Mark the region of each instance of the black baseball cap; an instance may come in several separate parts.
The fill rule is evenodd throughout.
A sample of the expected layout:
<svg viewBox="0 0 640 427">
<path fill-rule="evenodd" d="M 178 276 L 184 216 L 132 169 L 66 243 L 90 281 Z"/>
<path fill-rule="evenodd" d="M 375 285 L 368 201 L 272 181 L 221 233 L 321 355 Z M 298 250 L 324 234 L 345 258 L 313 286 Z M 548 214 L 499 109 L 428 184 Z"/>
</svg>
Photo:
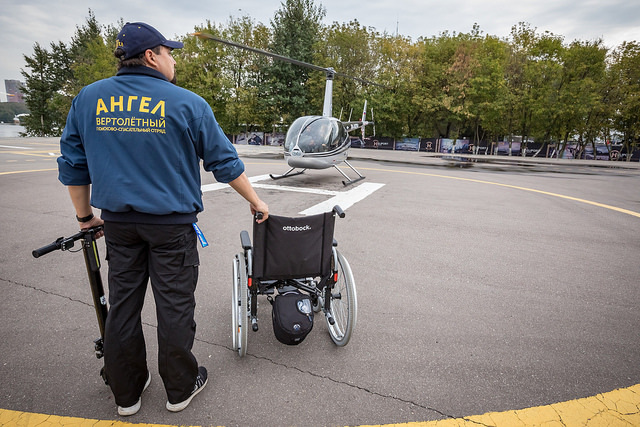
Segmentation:
<svg viewBox="0 0 640 427">
<path fill-rule="evenodd" d="M 151 26 L 145 23 L 139 22 L 131 23 L 127 22 L 117 36 L 116 47 L 124 51 L 124 60 L 129 59 L 138 55 L 144 52 L 148 49 L 151 49 L 161 45 L 174 49 L 183 48 L 184 44 L 181 42 L 167 40 L 161 33 Z"/>
</svg>

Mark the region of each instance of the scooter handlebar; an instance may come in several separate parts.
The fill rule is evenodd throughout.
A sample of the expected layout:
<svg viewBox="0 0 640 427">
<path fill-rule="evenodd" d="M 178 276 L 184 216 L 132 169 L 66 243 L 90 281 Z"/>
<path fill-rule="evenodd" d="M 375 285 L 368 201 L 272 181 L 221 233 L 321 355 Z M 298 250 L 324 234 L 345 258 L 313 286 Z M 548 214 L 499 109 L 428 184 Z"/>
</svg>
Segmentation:
<svg viewBox="0 0 640 427">
<path fill-rule="evenodd" d="M 53 242 L 47 245 L 32 251 L 33 258 L 38 258 L 43 255 L 45 255 L 56 250 L 67 250 L 73 247 L 74 242 L 78 240 L 87 238 L 87 234 L 91 235 L 96 233 L 102 230 L 102 226 L 98 226 L 87 230 L 81 231 L 67 238 L 61 237 L 57 239 Z"/>
<path fill-rule="evenodd" d="M 59 238 L 54 242 L 43 247 L 33 250 L 32 253 L 33 257 L 36 258 L 54 251 L 60 249 L 62 240 L 64 238 Z"/>
</svg>

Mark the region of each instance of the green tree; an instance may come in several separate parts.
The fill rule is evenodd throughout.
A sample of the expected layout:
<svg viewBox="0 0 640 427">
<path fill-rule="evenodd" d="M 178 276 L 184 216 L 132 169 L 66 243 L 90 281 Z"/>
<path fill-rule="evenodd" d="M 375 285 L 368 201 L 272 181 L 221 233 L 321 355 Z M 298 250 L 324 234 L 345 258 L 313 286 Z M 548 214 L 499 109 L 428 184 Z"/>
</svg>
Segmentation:
<svg viewBox="0 0 640 427">
<path fill-rule="evenodd" d="M 7 123 L 13 123 L 13 120 L 16 115 L 21 114 L 28 113 L 29 111 L 27 107 L 24 103 L 10 102 L 2 102 L 0 105 L 0 122 Z"/>
<path fill-rule="evenodd" d="M 446 32 L 437 37 L 421 40 L 421 50 L 420 67 L 418 77 L 418 85 L 420 92 L 413 97 L 413 108 L 417 108 L 421 113 L 428 130 L 431 130 L 432 136 L 449 138 L 458 136 L 462 124 L 461 120 L 465 94 L 464 87 L 464 75 L 470 72 L 470 68 L 476 65 L 470 61 L 469 52 L 470 46 L 465 44 L 465 35 L 452 35 Z"/>
<path fill-rule="evenodd" d="M 224 60 L 226 53 L 224 45 L 208 40 L 204 40 L 191 36 L 184 36 L 182 40 L 185 48 L 174 51 L 173 55 L 176 60 L 176 67 L 177 83 L 181 86 L 198 94 L 204 98 L 212 108 L 216 117 L 224 130 L 233 123 L 227 119 L 226 105 L 227 93 L 223 73 Z M 208 20 L 205 25 L 201 25 L 194 28 L 196 32 L 202 31 L 221 38 L 221 28 Z"/>
<path fill-rule="evenodd" d="M 51 52 L 36 43 L 34 47 L 34 52 L 32 56 L 23 55 L 27 68 L 30 72 L 23 70 L 21 72 L 25 80 L 25 84 L 23 88 L 25 102 L 31 114 L 22 121 L 25 128 L 24 136 L 60 136 L 66 120 L 66 112 L 58 107 L 59 94 L 68 78 L 67 71 L 70 65 L 68 50 L 63 42 L 57 44 L 51 43 Z"/>
<path fill-rule="evenodd" d="M 412 43 L 410 39 L 395 35 L 384 34 L 376 37 L 373 61 L 377 64 L 376 69 L 376 80 L 384 85 L 384 88 L 374 87 L 370 89 L 373 93 L 372 104 L 376 109 L 375 119 L 377 134 L 383 136 L 410 136 L 417 135 L 428 136 L 422 125 L 424 124 L 422 110 L 415 107 L 414 100 L 423 91 L 419 81 L 420 47 Z"/>
<path fill-rule="evenodd" d="M 111 25 L 100 28 L 92 13 L 85 26 L 77 28 L 76 34 L 73 38 L 70 47 L 71 54 L 74 61 L 72 66 L 73 78 L 73 86 L 69 88 L 74 95 L 78 93 L 81 88 L 96 81 L 115 75 L 117 63 L 117 58 L 113 55 L 115 48 L 116 37 L 120 29 L 124 24 L 121 19 L 118 29 Z"/>
<path fill-rule="evenodd" d="M 494 141 L 501 135 L 507 133 L 504 119 L 507 109 L 508 89 L 505 77 L 508 58 L 508 47 L 507 43 L 493 36 L 487 36 L 483 39 L 476 41 L 478 45 L 475 51 L 475 57 L 478 67 L 470 80 L 467 94 L 469 113 L 471 120 L 471 130 L 477 147 L 479 141 L 490 140 Z"/>
<path fill-rule="evenodd" d="M 615 107 L 612 119 L 614 128 L 622 134 L 622 139 L 626 152 L 630 154 L 636 149 L 640 148 L 640 44 L 634 41 L 624 43 L 614 51 L 611 57 L 612 62 L 609 72 L 612 76 L 614 87 L 610 99 Z M 632 157 L 628 155 L 628 160 Z"/>
<path fill-rule="evenodd" d="M 573 132 L 567 128 L 566 123 L 561 119 L 566 108 L 561 99 L 561 92 L 563 88 L 563 60 L 565 49 L 561 38 L 550 33 L 546 32 L 536 37 L 536 41 L 529 52 L 529 59 L 525 65 L 525 74 L 527 78 L 528 87 L 525 92 L 527 108 L 523 110 L 529 114 L 521 116 L 521 135 L 524 141 L 531 136 L 539 140 L 551 138 L 562 144 L 557 153 L 564 153 L 564 147 L 573 136 Z"/>
<path fill-rule="evenodd" d="M 519 135 L 525 142 L 531 137 L 547 142 L 563 140 L 565 144 L 570 135 L 562 131 L 557 120 L 559 103 L 558 98 L 559 85 L 562 75 L 562 57 L 564 49 L 562 38 L 548 32 L 540 35 L 525 22 L 512 27 L 509 58 L 506 75 L 508 91 L 507 95 L 506 136 L 511 143 L 513 135 Z"/>
<path fill-rule="evenodd" d="M 364 101 L 368 96 L 368 85 L 364 84 L 361 80 L 374 81 L 377 69 L 376 55 L 374 54 L 376 33 L 360 25 L 357 19 L 345 24 L 334 23 L 324 31 L 322 40 L 318 42 L 314 62 L 319 65 L 332 68 L 344 76 L 336 75 L 333 84 L 333 115 L 337 117 L 342 110 L 343 114 L 342 120 L 346 120 L 352 110 L 362 111 Z M 312 73 L 308 86 L 313 85 L 311 104 L 318 115 L 322 110 L 326 77 L 323 73 Z"/>
<path fill-rule="evenodd" d="M 591 42 L 574 41 L 563 52 L 563 66 L 562 77 L 558 85 L 558 105 L 553 122 L 556 128 L 560 128 L 565 134 L 578 135 L 578 155 L 582 152 L 585 146 L 590 143 L 595 153 L 595 142 L 603 136 L 602 131 L 605 125 L 605 116 L 606 108 L 603 104 L 603 98 L 601 90 L 605 73 L 605 69 L 607 49 L 602 46 L 602 40 Z"/>
<path fill-rule="evenodd" d="M 106 43 L 99 25 L 92 11 L 89 9 L 89 16 L 84 26 L 76 27 L 76 31 L 68 47 L 64 42 L 50 43 L 50 50 L 45 49 L 38 44 L 34 45 L 34 54 L 30 57 L 24 56 L 27 67 L 31 72 L 22 71 L 25 81 L 25 101 L 32 114 L 25 120 L 26 136 L 59 136 L 63 130 L 73 97 L 77 95 L 81 88 L 97 80 L 113 75 L 115 70 L 115 59 L 112 54 L 117 32 L 112 26 L 104 28 L 111 48 Z"/>
<path fill-rule="evenodd" d="M 117 60 L 113 55 L 115 47 L 115 38 L 118 32 L 112 27 L 104 27 L 107 37 L 103 37 L 103 32 L 93 12 L 89 8 L 89 15 L 82 26 L 77 26 L 69 46 L 69 52 L 73 61 L 68 89 L 70 95 L 74 96 L 85 86 L 98 80 L 113 76 L 116 68 Z M 108 36 L 113 38 L 107 41 Z"/>
<path fill-rule="evenodd" d="M 76 26 L 76 30 L 68 48 L 70 66 L 62 75 L 65 81 L 62 90 L 56 93 L 54 103 L 60 114 L 66 115 L 70 109 L 72 100 L 80 91 L 84 87 L 96 81 L 113 76 L 116 71 L 117 60 L 113 54 L 115 47 L 115 40 L 119 30 L 112 26 L 101 27 L 90 8 L 87 19 L 82 26 Z M 124 25 L 121 19 L 120 28 Z"/>
<path fill-rule="evenodd" d="M 247 15 L 230 19 L 222 26 L 209 22 L 194 29 L 306 62 L 333 68 L 339 73 L 384 84 L 386 88 L 365 85 L 360 81 L 337 76 L 333 82 L 333 114 L 346 119 L 351 111 L 360 112 L 366 98 L 376 110 L 376 128 L 381 136 L 459 137 L 472 135 L 476 141 L 518 135 L 524 139 L 563 144 L 576 139 L 581 148 L 620 134 L 628 152 L 636 147 L 640 138 L 640 46 L 635 42 L 625 43 L 609 54 L 600 41 L 563 43 L 563 38 L 548 32 L 539 33 L 526 22 L 513 27 L 509 39 L 484 36 L 476 24 L 468 34 L 447 33 L 414 42 L 402 36 L 377 33 L 374 28 L 365 28 L 356 20 L 324 26 L 320 23 L 326 11 L 311 0 L 284 0 L 267 27 Z M 174 52 L 179 84 L 201 95 L 211 106 L 223 129 L 234 133 L 250 130 L 271 130 L 274 125 L 287 125 L 298 116 L 321 113 L 326 74 L 225 45 L 184 35 L 185 48 Z M 118 29 L 113 26 L 101 26 L 90 8 L 86 22 L 77 27 L 70 43 L 50 43 L 48 50 L 36 43 L 32 56 L 25 56 L 25 102 L 31 114 L 25 121 L 26 135 L 51 136 L 61 134 L 72 98 L 86 85 L 114 74 L 116 60 L 112 55 Z"/>
<path fill-rule="evenodd" d="M 228 130 L 236 133 L 250 131 L 250 127 L 267 128 L 270 123 L 264 123 L 264 115 L 258 111 L 258 90 L 262 77 L 261 69 L 267 64 L 266 57 L 252 52 L 234 47 L 226 47 L 225 66 L 222 71 L 228 86 L 226 108 L 228 117 L 233 122 Z M 237 18 L 231 17 L 222 32 L 224 38 L 251 47 L 265 50 L 267 48 L 270 34 L 268 28 L 262 24 L 258 24 L 247 15 Z"/>
<path fill-rule="evenodd" d="M 271 22 L 272 30 L 271 52 L 311 64 L 314 58 L 314 47 L 320 33 L 322 18 L 326 15 L 323 6 L 315 6 L 313 0 L 287 0 L 281 3 L 281 8 L 277 10 Z M 281 117 L 285 124 L 290 124 L 296 117 L 314 113 L 309 107 L 310 94 L 306 84 L 309 78 L 310 69 L 274 59 L 271 64 L 263 70 L 264 76 L 260 90 L 261 109 L 268 114 L 271 122 L 278 123 Z"/>
</svg>

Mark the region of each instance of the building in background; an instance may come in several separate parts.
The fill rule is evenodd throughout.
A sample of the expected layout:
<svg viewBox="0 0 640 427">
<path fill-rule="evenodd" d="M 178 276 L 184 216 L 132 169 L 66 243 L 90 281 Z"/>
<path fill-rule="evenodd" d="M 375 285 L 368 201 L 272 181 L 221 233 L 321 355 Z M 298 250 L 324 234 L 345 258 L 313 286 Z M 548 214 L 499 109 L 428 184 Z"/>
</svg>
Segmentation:
<svg viewBox="0 0 640 427">
<path fill-rule="evenodd" d="M 5 80 L 5 87 L 7 99 L 7 102 L 24 103 L 23 95 L 22 90 L 23 84 L 18 80 Z"/>
</svg>

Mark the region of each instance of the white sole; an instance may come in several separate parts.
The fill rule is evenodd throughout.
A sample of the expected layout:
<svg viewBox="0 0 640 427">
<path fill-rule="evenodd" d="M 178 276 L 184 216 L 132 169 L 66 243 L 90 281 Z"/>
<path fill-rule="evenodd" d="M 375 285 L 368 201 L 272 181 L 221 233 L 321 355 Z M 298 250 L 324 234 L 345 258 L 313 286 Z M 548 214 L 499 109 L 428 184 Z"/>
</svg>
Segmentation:
<svg viewBox="0 0 640 427">
<path fill-rule="evenodd" d="M 185 409 L 190 403 L 192 399 L 204 389 L 208 382 L 208 377 L 204 384 L 193 393 L 191 394 L 189 398 L 182 402 L 174 404 L 171 404 L 168 400 L 166 405 L 166 409 L 172 412 L 179 412 Z"/>
<path fill-rule="evenodd" d="M 121 416 L 130 416 L 135 414 L 140 410 L 141 406 L 141 397 L 140 397 L 137 403 L 129 407 L 122 407 L 118 406 L 118 414 Z M 149 372 L 148 378 L 141 394 L 147 389 L 150 384 L 151 380 L 151 375 Z"/>
</svg>

